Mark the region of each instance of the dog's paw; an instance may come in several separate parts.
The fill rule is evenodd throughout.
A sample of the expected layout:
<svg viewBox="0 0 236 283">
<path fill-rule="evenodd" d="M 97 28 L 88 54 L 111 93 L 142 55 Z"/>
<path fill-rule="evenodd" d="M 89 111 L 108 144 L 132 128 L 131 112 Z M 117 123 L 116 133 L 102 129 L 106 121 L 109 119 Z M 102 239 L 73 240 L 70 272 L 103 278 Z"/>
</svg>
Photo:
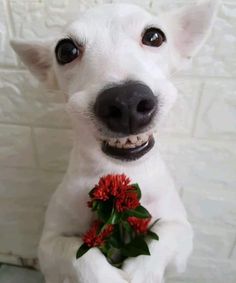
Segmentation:
<svg viewBox="0 0 236 283">
<path fill-rule="evenodd" d="M 152 274 L 145 274 L 147 273 L 142 274 L 139 272 L 137 272 L 137 274 L 136 272 L 130 282 L 133 283 L 148 283 L 146 282 L 151 283 L 163 283 L 162 279 L 158 277 L 158 278 Z"/>
<path fill-rule="evenodd" d="M 124 272 L 121 272 L 115 268 L 104 269 L 103 267 L 98 268 L 100 269 L 96 268 L 96 270 L 91 270 L 89 274 L 87 272 L 87 274 L 82 272 L 78 277 L 78 281 L 75 281 L 75 283 L 95 283 L 93 282 L 100 283 L 108 282 L 117 283 L 126 283 L 131 282 L 127 280 L 128 278 L 126 277 Z"/>
<path fill-rule="evenodd" d="M 123 269 L 129 277 L 131 283 L 163 283 L 163 273 L 161 269 L 148 258 L 143 256 L 140 256 L 134 259 L 127 259 L 125 263 Z"/>
<path fill-rule="evenodd" d="M 76 275 L 77 279 L 76 283 L 95 283 L 93 282 L 100 283 L 108 282 L 117 283 L 126 283 L 130 282 L 128 276 L 124 271 L 114 267 L 108 263 L 103 254 L 97 249 L 93 248 L 79 259 L 76 262 Z"/>
</svg>

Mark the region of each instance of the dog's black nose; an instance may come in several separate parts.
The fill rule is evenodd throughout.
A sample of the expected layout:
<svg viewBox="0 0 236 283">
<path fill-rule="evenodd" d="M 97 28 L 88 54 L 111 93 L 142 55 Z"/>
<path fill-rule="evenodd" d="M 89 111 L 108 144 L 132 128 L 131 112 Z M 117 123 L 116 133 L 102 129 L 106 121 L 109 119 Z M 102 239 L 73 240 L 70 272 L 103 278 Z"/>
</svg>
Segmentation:
<svg viewBox="0 0 236 283">
<path fill-rule="evenodd" d="M 109 88 L 104 90 L 97 98 L 95 105 L 95 113 L 98 118 L 105 123 L 110 130 L 121 133 L 129 135 L 130 134 L 137 134 L 149 124 L 152 120 L 156 112 L 157 108 L 157 99 L 154 95 L 152 91 L 147 85 L 137 82 L 127 82 L 127 83 Z"/>
</svg>

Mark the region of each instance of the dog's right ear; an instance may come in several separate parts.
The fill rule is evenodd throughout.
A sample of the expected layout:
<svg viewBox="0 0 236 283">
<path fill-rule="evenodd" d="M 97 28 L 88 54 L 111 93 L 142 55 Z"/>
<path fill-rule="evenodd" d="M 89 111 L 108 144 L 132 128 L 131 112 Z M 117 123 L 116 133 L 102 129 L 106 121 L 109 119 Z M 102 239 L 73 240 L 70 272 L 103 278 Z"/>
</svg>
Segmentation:
<svg viewBox="0 0 236 283">
<path fill-rule="evenodd" d="M 163 15 L 164 21 L 166 22 L 171 41 L 177 56 L 181 61 L 191 59 L 198 51 L 202 46 L 207 38 L 212 27 L 220 4 L 220 0 L 200 0 L 195 3 L 172 12 Z"/>
<path fill-rule="evenodd" d="M 56 80 L 52 66 L 52 57 L 50 45 L 50 42 L 36 41 L 13 40 L 10 41 L 12 47 L 24 64 L 25 64 L 35 77 L 39 79 L 39 81 L 43 82 L 47 87 L 55 89 L 57 86 Z"/>
</svg>

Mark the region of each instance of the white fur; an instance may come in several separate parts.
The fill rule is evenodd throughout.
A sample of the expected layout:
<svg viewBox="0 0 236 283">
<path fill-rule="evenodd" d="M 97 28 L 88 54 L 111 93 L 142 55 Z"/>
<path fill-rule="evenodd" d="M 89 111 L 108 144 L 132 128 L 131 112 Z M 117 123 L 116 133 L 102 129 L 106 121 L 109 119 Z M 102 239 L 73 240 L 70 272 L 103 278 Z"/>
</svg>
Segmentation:
<svg viewBox="0 0 236 283">
<path fill-rule="evenodd" d="M 132 162 L 118 161 L 107 156 L 101 150 L 100 138 L 113 136 L 111 132 L 98 122 L 92 113 L 91 108 L 100 90 L 111 83 L 124 81 L 130 79 L 141 81 L 152 89 L 161 105 L 155 125 L 151 130 L 156 133 L 161 119 L 167 114 L 175 101 L 177 93 L 169 78 L 173 70 L 181 68 L 185 61 L 191 58 L 203 43 L 212 24 L 218 1 L 206 0 L 189 7 L 181 9 L 172 13 L 154 16 L 136 6 L 124 4 L 97 6 L 81 15 L 56 38 L 45 42 L 32 42 L 12 41 L 12 46 L 32 72 L 42 81 L 63 91 L 67 96 L 67 109 L 74 127 L 74 144 L 67 173 L 59 187 L 52 197 L 46 215 L 45 225 L 39 248 L 40 265 L 46 279 L 46 283 L 146 283 L 163 283 L 166 267 L 173 262 L 179 271 L 184 271 L 186 263 L 192 249 L 192 229 L 186 217 L 186 213 L 172 180 L 160 156 L 157 146 L 139 160 Z M 143 194 L 142 203 L 151 213 L 154 219 L 162 219 L 155 228 L 160 238 L 160 242 L 154 241 L 150 243 L 151 256 L 141 256 L 126 260 L 122 270 L 112 267 L 98 249 L 94 248 L 78 260 L 75 259 L 76 251 L 81 244 L 81 236 L 90 226 L 92 215 L 87 205 L 88 193 L 100 177 L 109 173 L 125 173 L 135 182 L 140 184 Z M 86 47 L 83 58 L 64 66 L 60 66 L 56 63 L 54 51 L 57 40 L 69 35 L 83 41 Z M 140 39 L 145 26 L 157 26 L 166 33 L 167 43 L 159 48 L 143 46 Z"/>
</svg>

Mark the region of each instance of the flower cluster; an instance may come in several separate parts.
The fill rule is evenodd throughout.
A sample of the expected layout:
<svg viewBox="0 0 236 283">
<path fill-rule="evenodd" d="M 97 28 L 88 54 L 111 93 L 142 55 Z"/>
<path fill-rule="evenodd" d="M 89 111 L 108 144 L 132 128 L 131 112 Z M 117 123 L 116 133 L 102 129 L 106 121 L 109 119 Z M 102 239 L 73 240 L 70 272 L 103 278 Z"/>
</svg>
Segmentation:
<svg viewBox="0 0 236 283">
<path fill-rule="evenodd" d="M 84 234 L 83 238 L 83 242 L 89 247 L 98 247 L 103 245 L 108 237 L 111 235 L 114 229 L 113 225 L 106 225 L 102 231 L 100 231 L 101 225 L 102 224 L 99 220 L 95 220 L 92 225 L 90 229 Z"/>
<path fill-rule="evenodd" d="M 151 218 L 143 219 L 142 219 L 135 217 L 129 217 L 127 220 L 137 233 L 141 234 L 145 234 L 147 233 L 149 224 L 150 224 Z"/>
<path fill-rule="evenodd" d="M 104 202 L 110 199 L 114 199 L 114 204 L 118 212 L 123 212 L 127 210 L 137 208 L 140 204 L 138 199 L 138 195 L 135 188 L 130 184 L 130 179 L 123 174 L 121 175 L 108 175 L 100 179 L 99 182 L 90 193 L 90 196 L 93 200 L 88 203 L 91 208 L 94 202 L 99 200 Z"/>
<path fill-rule="evenodd" d="M 133 188 L 130 184 L 130 179 L 123 174 L 121 175 L 108 175 L 100 178 L 99 182 L 94 188 L 91 193 L 91 196 L 95 199 L 104 201 L 108 200 L 111 196 L 118 197 L 126 192 L 128 190 Z"/>
<path fill-rule="evenodd" d="M 151 215 L 140 203 L 141 195 L 141 191 L 138 184 L 132 184 L 129 178 L 123 174 L 121 175 L 108 175 L 101 178 L 98 183 L 89 193 L 90 199 L 88 205 L 97 216 L 97 218 L 92 224 L 89 230 L 82 237 L 84 243 L 77 252 L 76 258 L 79 258 L 91 248 L 96 247 L 100 249 L 110 263 L 117 267 L 121 267 L 124 260 L 129 257 L 135 257 L 141 255 L 150 255 L 149 249 L 145 239 L 148 237 L 155 240 L 158 240 L 158 236 L 153 232 L 149 226 L 151 219 Z"/>
</svg>

